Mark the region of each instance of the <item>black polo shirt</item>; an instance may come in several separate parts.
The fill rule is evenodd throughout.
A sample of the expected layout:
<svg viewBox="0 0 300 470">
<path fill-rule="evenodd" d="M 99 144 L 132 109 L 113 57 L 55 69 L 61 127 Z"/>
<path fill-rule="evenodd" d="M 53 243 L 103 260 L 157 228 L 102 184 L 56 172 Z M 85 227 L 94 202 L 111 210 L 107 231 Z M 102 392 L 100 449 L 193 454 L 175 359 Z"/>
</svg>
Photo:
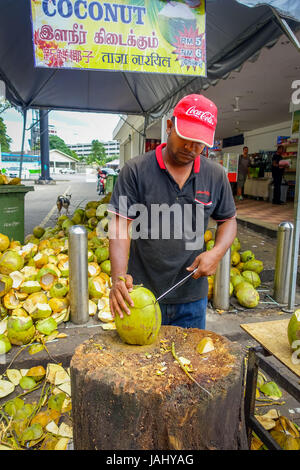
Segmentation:
<svg viewBox="0 0 300 470">
<path fill-rule="evenodd" d="M 156 298 L 188 274 L 187 268 L 201 252 L 205 251 L 204 234 L 208 226 L 209 216 L 220 222 L 236 217 L 236 210 L 231 189 L 227 176 L 222 166 L 202 156 L 196 157 L 191 174 L 181 189 L 165 167 L 162 155 L 162 148 L 167 144 L 163 144 L 156 149 L 126 162 L 119 175 L 112 194 L 109 211 L 133 221 L 128 271 L 133 277 L 134 284 L 142 284 L 153 292 Z M 195 301 L 207 296 L 207 279 L 203 277 L 196 280 L 191 278 L 186 283 L 163 299 L 161 303 L 185 303 Z"/>
</svg>

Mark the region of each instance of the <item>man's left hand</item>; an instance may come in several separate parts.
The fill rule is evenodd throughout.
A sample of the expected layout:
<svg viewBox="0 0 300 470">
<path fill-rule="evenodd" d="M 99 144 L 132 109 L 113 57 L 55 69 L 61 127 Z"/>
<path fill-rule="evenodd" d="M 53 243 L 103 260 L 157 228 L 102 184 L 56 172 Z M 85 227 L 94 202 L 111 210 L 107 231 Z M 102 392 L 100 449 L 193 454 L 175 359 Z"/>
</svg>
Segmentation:
<svg viewBox="0 0 300 470">
<path fill-rule="evenodd" d="M 189 271 L 193 271 L 196 267 L 197 269 L 196 273 L 193 276 L 193 278 L 197 279 L 201 277 L 204 277 L 215 274 L 218 264 L 222 256 L 220 256 L 219 251 L 213 249 L 204 252 L 197 256 L 192 264 L 186 269 Z"/>
</svg>

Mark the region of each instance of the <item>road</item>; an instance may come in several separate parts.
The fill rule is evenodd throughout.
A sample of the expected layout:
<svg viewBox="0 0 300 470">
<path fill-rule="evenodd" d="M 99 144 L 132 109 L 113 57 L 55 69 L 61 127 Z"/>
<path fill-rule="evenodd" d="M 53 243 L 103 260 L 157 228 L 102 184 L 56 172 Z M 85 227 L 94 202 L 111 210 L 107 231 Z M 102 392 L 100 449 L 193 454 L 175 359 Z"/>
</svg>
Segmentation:
<svg viewBox="0 0 300 470">
<path fill-rule="evenodd" d="M 29 186 L 34 186 L 34 191 L 27 193 L 25 197 L 25 236 L 31 233 L 34 227 L 41 224 L 45 227 L 55 225 L 58 215 L 56 204 L 57 196 L 64 194 L 71 194 L 71 202 L 69 212 L 71 215 L 77 207 L 84 207 L 87 202 L 91 200 L 97 200 L 99 197 L 96 191 L 96 185 L 97 179 L 96 175 L 77 174 L 68 176 L 58 175 L 53 176 L 57 184 L 42 185 L 36 184 L 29 180 L 23 183 Z M 61 213 L 65 214 L 64 208 Z"/>
</svg>

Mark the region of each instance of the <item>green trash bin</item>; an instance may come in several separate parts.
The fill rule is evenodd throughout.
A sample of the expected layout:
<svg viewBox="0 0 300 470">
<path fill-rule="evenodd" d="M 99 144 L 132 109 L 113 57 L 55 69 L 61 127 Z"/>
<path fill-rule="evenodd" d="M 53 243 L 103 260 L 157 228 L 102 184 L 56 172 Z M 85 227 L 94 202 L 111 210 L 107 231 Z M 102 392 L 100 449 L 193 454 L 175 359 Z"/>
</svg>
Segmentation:
<svg viewBox="0 0 300 470">
<path fill-rule="evenodd" d="M 106 179 L 105 192 L 107 194 L 112 192 L 116 181 L 118 176 L 119 175 L 108 175 Z"/>
<path fill-rule="evenodd" d="M 23 245 L 24 241 L 24 199 L 27 192 L 34 191 L 34 187 L 22 185 L 0 185 L 0 233 L 7 235 L 11 239 L 20 241 Z"/>
</svg>

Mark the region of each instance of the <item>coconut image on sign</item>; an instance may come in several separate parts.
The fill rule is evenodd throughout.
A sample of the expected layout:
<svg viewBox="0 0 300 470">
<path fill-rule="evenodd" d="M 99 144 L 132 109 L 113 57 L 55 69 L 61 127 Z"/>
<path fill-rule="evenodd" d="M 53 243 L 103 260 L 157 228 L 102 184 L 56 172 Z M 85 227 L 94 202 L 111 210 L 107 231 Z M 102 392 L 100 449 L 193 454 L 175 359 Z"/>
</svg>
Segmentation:
<svg viewBox="0 0 300 470">
<path fill-rule="evenodd" d="M 158 15 L 158 22 L 159 28 L 161 32 L 164 37 L 170 44 L 174 45 L 178 36 L 179 31 L 184 31 L 184 27 L 188 30 L 192 27 L 194 31 L 197 26 L 197 21 L 195 16 L 192 10 L 185 4 L 177 2 L 170 2 L 165 5 Z"/>
</svg>

